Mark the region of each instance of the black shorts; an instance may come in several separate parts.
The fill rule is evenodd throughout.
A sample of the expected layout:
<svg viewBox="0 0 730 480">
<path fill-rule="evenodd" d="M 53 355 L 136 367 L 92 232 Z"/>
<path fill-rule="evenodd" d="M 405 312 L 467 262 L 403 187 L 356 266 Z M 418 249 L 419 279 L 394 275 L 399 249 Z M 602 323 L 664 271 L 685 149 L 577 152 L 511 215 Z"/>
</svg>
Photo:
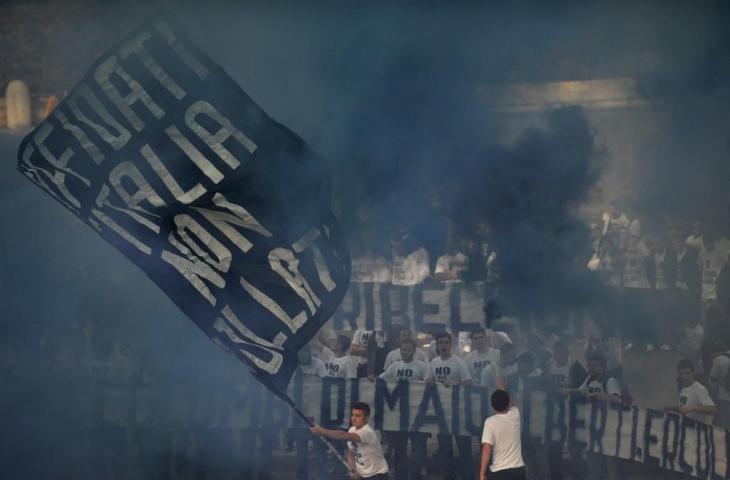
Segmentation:
<svg viewBox="0 0 730 480">
<path fill-rule="evenodd" d="M 500 470 L 496 472 L 489 472 L 487 477 L 496 480 L 526 480 L 526 473 L 524 465 L 523 467 L 513 468 Z"/>
<path fill-rule="evenodd" d="M 361 478 L 369 480 L 388 480 L 389 478 L 387 473 L 380 473 L 382 474 L 378 474 L 371 476 L 365 477 L 361 477 Z"/>
</svg>

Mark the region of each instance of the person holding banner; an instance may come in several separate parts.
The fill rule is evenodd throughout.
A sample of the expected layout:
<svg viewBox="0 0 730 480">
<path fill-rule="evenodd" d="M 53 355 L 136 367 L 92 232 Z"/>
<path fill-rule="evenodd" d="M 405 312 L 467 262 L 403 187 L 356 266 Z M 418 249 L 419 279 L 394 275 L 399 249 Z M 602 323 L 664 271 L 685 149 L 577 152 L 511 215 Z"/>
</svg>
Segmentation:
<svg viewBox="0 0 730 480">
<path fill-rule="evenodd" d="M 349 352 L 351 344 L 350 339 L 344 335 L 338 335 L 336 341 L 334 355 L 324 364 L 325 368 L 325 376 L 339 378 L 357 378 L 357 370 Z"/>
<path fill-rule="evenodd" d="M 500 351 L 490 346 L 490 341 L 486 335 L 486 331 L 481 327 L 479 327 L 470 333 L 470 337 L 472 350 L 465 358 L 466 363 L 475 384 L 481 384 L 481 374 L 484 369 L 490 365 L 496 363 L 500 357 Z"/>
<path fill-rule="evenodd" d="M 408 479 L 410 469 L 410 478 L 419 478 L 427 456 L 427 440 L 428 434 L 417 432 L 389 431 L 387 435 L 387 440 L 393 443 L 396 479 Z M 433 381 L 430 365 L 414 358 L 416 349 L 414 340 L 406 339 L 401 341 L 400 348 L 402 359 L 394 362 L 379 377 L 386 380 L 414 382 Z M 410 437 L 413 448 L 412 463 L 408 466 L 407 455 L 407 445 Z"/>
<path fill-rule="evenodd" d="M 347 432 L 336 430 L 329 430 L 316 425 L 310 428 L 312 433 L 336 440 L 347 441 L 348 451 L 347 459 L 352 469 L 357 474 L 352 475 L 352 479 L 388 480 L 388 466 L 384 456 L 381 444 L 374 430 L 368 424 L 370 413 L 370 408 L 368 404 L 361 402 L 353 404 L 351 411 L 351 427 Z"/>
<path fill-rule="evenodd" d="M 677 364 L 678 379 L 681 387 L 679 394 L 679 399 L 678 406 L 665 407 L 664 411 L 670 411 L 684 415 L 694 420 L 707 424 L 712 424 L 713 416 L 716 410 L 716 407 L 706 387 L 694 379 L 694 365 L 690 360 L 682 359 Z"/>
<path fill-rule="evenodd" d="M 525 464 L 522 457 L 520 415 L 518 408 L 512 405 L 511 397 L 507 391 L 499 389 L 493 392 L 490 399 L 491 406 L 496 413 L 485 420 L 482 437 L 482 454 L 480 468 L 480 480 L 487 480 L 487 467 L 491 461 L 489 478 L 497 480 L 526 480 Z"/>
<path fill-rule="evenodd" d="M 393 363 L 402 359 L 401 346 L 406 341 L 413 341 L 413 335 L 411 330 L 407 327 L 403 325 L 398 325 L 396 329 L 398 333 L 398 342 L 399 348 L 393 349 L 386 355 L 383 368 L 385 371 Z M 423 362 L 428 365 L 429 361 L 428 356 L 422 349 L 416 348 L 414 355 L 414 358 Z"/>
<path fill-rule="evenodd" d="M 605 357 L 599 353 L 593 352 L 586 356 L 589 375 L 577 389 L 564 389 L 563 393 L 568 395 L 577 394 L 590 401 L 603 401 L 609 403 L 622 403 L 621 385 L 617 379 L 607 374 L 607 363 Z M 620 459 L 592 452 L 586 452 L 586 462 L 590 479 L 603 479 L 605 470 L 611 480 L 617 480 L 624 477 Z"/>
<path fill-rule="evenodd" d="M 452 338 L 450 334 L 444 331 L 434 335 L 438 355 L 431 360 L 431 368 L 434 381 L 447 387 L 463 385 L 471 385 L 472 377 L 464 360 L 452 354 Z M 438 442 L 438 449 L 437 456 L 445 478 L 455 478 L 454 458 L 451 435 L 447 434 L 440 434 L 437 436 Z M 472 464 L 473 458 L 471 448 L 471 437 L 455 436 L 456 441 L 460 456 L 460 463 L 458 467 L 461 471 L 461 477 L 465 479 L 473 478 L 473 468 Z"/>
</svg>

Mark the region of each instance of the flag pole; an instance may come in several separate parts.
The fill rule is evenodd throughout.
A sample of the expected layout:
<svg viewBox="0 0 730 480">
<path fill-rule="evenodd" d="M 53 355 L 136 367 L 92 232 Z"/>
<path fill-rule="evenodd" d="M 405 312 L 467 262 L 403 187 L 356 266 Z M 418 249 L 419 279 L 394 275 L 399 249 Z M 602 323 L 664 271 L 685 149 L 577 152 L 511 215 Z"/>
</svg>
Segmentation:
<svg viewBox="0 0 730 480">
<path fill-rule="evenodd" d="M 311 427 L 315 426 L 314 422 L 301 411 L 294 401 L 290 398 L 288 394 L 272 383 L 268 382 L 267 385 L 274 390 L 274 393 L 284 400 L 304 421 L 308 425 Z M 322 441 L 347 470 L 350 477 L 356 473 L 346 460 L 328 439 L 320 435 L 314 435 Z"/>
</svg>

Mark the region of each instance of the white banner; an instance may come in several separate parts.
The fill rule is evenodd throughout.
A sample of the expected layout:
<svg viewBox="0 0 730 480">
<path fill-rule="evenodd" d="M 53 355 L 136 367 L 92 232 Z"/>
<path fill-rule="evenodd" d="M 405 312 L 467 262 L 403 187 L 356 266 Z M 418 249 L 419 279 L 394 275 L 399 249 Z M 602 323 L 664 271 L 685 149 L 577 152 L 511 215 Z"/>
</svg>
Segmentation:
<svg viewBox="0 0 730 480">
<path fill-rule="evenodd" d="M 533 390 L 519 400 L 524 438 L 528 436 L 552 443 L 625 459 L 713 480 L 730 478 L 727 466 L 728 431 L 675 414 L 651 409 L 565 398 Z M 376 429 L 390 431 L 408 431 L 480 436 L 484 420 L 492 413 L 487 388 L 473 386 L 449 388 L 435 384 L 377 381 L 306 377 L 294 379 L 288 391 L 308 417 L 328 428 L 349 428 L 350 405 L 361 400 L 371 406 L 370 424 Z M 112 424 L 139 427 L 163 426 L 181 427 L 185 426 L 276 429 L 306 426 L 282 401 L 252 382 L 226 390 L 201 392 L 197 395 L 180 395 L 167 389 L 109 389 L 98 397 L 100 404 L 95 406 L 93 424 Z"/>
</svg>

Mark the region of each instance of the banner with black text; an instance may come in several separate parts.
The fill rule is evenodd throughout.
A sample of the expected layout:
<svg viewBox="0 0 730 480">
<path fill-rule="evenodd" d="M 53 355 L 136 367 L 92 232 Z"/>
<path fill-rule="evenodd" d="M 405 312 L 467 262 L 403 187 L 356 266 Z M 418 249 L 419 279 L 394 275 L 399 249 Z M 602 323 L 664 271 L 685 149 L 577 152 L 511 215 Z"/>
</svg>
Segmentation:
<svg viewBox="0 0 730 480">
<path fill-rule="evenodd" d="M 730 431 L 675 414 L 636 406 L 629 407 L 601 402 L 588 402 L 575 398 L 569 399 L 539 391 L 529 391 L 515 396 L 521 415 L 523 439 L 528 436 L 559 445 L 621 458 L 702 478 L 721 479 L 730 477 L 727 465 Z M 361 400 L 371 406 L 370 425 L 379 430 L 481 436 L 484 420 L 493 413 L 489 405 L 489 393 L 486 388 L 475 386 L 449 388 L 436 384 L 339 379 L 296 376 L 289 387 L 289 394 L 309 417 L 326 428 L 345 429 L 349 427 L 350 406 Z M 93 425 L 122 425 L 145 428 L 157 426 L 176 427 L 260 429 L 306 428 L 301 418 L 293 415 L 285 404 L 263 390 L 232 384 L 228 390 L 204 392 L 199 395 L 186 395 L 163 389 L 112 389 L 98 398 L 103 402 L 92 409 L 98 416 Z"/>
</svg>

